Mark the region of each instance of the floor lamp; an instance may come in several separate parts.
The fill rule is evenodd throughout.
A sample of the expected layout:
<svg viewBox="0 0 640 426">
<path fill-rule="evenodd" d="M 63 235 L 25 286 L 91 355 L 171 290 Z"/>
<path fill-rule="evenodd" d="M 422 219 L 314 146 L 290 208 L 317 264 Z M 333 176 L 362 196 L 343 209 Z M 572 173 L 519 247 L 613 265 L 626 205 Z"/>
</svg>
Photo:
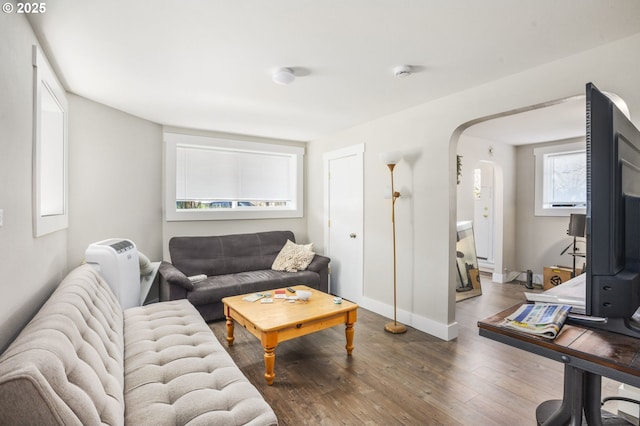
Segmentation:
<svg viewBox="0 0 640 426">
<path fill-rule="evenodd" d="M 395 334 L 405 333 L 407 330 L 405 326 L 397 322 L 397 277 L 396 254 L 396 240 L 395 217 L 395 201 L 400 197 L 400 193 L 394 190 L 394 170 L 395 166 L 402 158 L 401 152 L 397 151 L 381 153 L 380 156 L 381 160 L 388 166 L 391 177 L 391 194 L 392 210 L 391 214 L 393 243 L 393 298 L 394 318 L 393 322 L 390 322 L 385 325 L 385 331 Z"/>
</svg>

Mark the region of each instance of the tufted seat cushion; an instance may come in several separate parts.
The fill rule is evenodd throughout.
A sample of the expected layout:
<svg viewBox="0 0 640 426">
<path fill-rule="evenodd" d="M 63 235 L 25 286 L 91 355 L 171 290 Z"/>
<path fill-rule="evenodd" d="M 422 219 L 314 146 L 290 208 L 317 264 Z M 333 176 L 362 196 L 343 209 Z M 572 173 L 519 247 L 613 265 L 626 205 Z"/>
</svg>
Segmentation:
<svg viewBox="0 0 640 426">
<path fill-rule="evenodd" d="M 276 425 L 277 420 L 273 411 L 234 363 L 193 306 L 186 300 L 160 303 L 123 311 L 108 285 L 90 265 L 82 265 L 67 276 L 36 315 L 0 358 L 0 425 L 195 425 Z"/>
<path fill-rule="evenodd" d="M 212 425 L 277 424 L 275 416 L 254 386 L 249 383 L 203 320 L 197 310 L 185 299 L 129 309 L 125 311 L 125 387 L 126 423 L 133 425 L 149 424 Z"/>
<path fill-rule="evenodd" d="M 87 266 L 68 275 L 37 314 L 0 358 L 0 424 L 38 424 L 93 425 L 98 424 L 121 425 L 124 419 L 123 374 L 123 314 L 119 303 L 106 284 L 93 269 Z"/>
</svg>

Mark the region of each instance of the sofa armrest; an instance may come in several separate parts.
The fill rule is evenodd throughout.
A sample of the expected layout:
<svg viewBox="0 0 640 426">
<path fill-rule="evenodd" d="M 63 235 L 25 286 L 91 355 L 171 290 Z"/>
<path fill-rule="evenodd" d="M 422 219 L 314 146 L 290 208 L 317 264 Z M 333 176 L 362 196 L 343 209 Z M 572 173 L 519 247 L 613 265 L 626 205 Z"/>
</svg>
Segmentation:
<svg viewBox="0 0 640 426">
<path fill-rule="evenodd" d="M 192 291 L 194 287 L 193 283 L 189 280 L 187 276 L 169 262 L 162 261 L 159 267 L 159 273 L 162 279 L 164 279 L 168 284 L 182 287 L 188 291 Z"/>
<path fill-rule="evenodd" d="M 319 277 L 319 285 L 318 290 L 328 293 L 329 291 L 329 268 L 330 258 L 317 254 L 316 254 L 307 269 L 314 272 L 318 273 Z"/>
<path fill-rule="evenodd" d="M 315 254 L 314 258 L 313 258 L 311 263 L 308 265 L 307 269 L 318 273 L 327 268 L 330 262 L 330 258 L 327 257 L 322 255 L 316 254 Z"/>
</svg>

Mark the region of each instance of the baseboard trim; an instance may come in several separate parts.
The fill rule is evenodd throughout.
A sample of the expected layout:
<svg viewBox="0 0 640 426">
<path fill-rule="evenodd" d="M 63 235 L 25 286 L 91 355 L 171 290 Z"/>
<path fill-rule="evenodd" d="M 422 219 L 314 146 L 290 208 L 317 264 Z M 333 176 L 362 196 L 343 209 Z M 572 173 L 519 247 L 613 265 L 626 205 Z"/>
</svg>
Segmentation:
<svg viewBox="0 0 640 426">
<path fill-rule="evenodd" d="M 459 325 L 456 321 L 450 324 L 444 324 L 402 309 L 397 309 L 397 321 L 405 325 L 409 326 L 443 340 L 448 341 L 452 340 L 458 337 Z M 358 303 L 361 307 L 393 320 L 393 306 L 364 296 Z"/>
</svg>

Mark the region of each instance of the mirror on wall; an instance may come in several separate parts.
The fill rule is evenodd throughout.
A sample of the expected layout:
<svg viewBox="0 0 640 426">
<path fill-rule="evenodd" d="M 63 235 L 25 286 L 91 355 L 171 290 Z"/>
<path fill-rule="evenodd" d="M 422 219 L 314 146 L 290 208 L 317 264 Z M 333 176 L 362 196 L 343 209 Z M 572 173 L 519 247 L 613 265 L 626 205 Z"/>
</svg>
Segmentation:
<svg viewBox="0 0 640 426">
<path fill-rule="evenodd" d="M 473 227 L 472 221 L 462 221 L 457 223 L 457 234 L 456 253 L 457 275 L 456 300 L 458 301 L 481 295 L 482 293 L 476 249 Z"/>
<path fill-rule="evenodd" d="M 37 46 L 33 46 L 34 105 L 33 116 L 33 220 L 34 236 L 40 236 L 66 228 L 68 224 L 68 197 L 67 102 L 65 92 L 44 55 Z"/>
</svg>

